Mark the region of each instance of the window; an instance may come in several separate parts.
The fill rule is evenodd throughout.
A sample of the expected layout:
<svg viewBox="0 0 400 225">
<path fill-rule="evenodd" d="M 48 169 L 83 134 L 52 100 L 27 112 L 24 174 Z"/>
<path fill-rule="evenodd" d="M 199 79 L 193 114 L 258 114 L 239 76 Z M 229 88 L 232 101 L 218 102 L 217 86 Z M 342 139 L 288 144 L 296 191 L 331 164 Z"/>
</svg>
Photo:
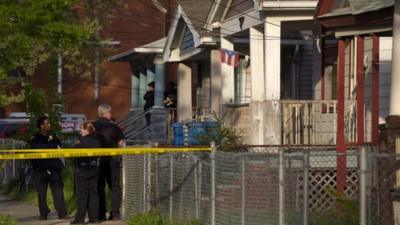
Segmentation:
<svg viewBox="0 0 400 225">
<path fill-rule="evenodd" d="M 18 68 L 16 69 L 10 70 L 8 73 L 8 78 L 10 79 L 21 80 L 26 79 L 26 74 L 25 70 L 21 69 L 23 68 Z"/>
<path fill-rule="evenodd" d="M 235 95 L 235 99 L 234 103 L 237 104 L 242 104 L 249 103 L 250 101 L 250 79 L 248 76 L 248 69 L 249 61 L 247 56 L 240 56 L 238 65 L 234 70 L 234 75 Z"/>
</svg>

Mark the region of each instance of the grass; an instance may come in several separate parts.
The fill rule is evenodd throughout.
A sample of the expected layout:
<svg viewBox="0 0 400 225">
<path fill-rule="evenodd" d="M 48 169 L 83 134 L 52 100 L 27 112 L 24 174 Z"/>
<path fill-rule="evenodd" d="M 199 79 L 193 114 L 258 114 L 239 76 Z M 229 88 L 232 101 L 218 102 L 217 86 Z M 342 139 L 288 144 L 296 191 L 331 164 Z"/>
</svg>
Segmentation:
<svg viewBox="0 0 400 225">
<path fill-rule="evenodd" d="M 157 210 L 153 210 L 149 212 L 137 214 L 130 217 L 127 222 L 127 225 L 199 225 L 201 224 L 196 221 L 181 221 L 175 220 L 171 221 L 167 218 L 162 216 Z"/>
<path fill-rule="evenodd" d="M 20 224 L 16 221 L 17 220 L 13 218 L 8 215 L 4 215 L 0 214 L 0 225 L 16 225 Z"/>
</svg>

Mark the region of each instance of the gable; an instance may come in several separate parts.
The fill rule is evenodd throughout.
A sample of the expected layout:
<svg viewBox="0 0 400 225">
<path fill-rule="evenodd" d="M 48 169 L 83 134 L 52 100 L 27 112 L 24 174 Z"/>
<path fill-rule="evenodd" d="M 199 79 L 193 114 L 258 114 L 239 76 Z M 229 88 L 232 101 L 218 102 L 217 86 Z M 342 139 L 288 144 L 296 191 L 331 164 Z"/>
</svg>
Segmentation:
<svg viewBox="0 0 400 225">
<path fill-rule="evenodd" d="M 183 33 L 183 37 L 179 48 L 182 56 L 182 53 L 189 51 L 193 49 L 194 49 L 194 37 L 192 33 L 188 27 L 186 26 Z"/>
<path fill-rule="evenodd" d="M 228 7 L 226 8 L 228 9 L 225 14 L 224 18 L 225 20 L 242 14 L 249 10 L 253 9 L 254 7 L 254 1 L 252 0 L 242 1 L 244 0 L 232 0 Z"/>
<path fill-rule="evenodd" d="M 191 52 L 195 50 L 200 43 L 200 37 L 197 31 L 198 27 L 193 24 L 185 13 L 179 5 L 175 18 L 174 22 L 172 25 L 168 34 L 166 45 L 164 49 L 163 57 L 165 61 L 177 60 L 183 55 Z"/>
</svg>

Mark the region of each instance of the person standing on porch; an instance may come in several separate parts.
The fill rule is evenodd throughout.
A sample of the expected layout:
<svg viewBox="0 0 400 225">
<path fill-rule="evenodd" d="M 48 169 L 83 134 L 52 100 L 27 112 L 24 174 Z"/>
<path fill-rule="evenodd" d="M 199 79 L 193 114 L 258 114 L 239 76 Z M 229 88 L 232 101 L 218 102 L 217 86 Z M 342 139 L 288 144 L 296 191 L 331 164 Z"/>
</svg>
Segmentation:
<svg viewBox="0 0 400 225">
<path fill-rule="evenodd" d="M 144 108 L 146 123 L 147 127 L 151 125 L 151 114 L 152 113 L 148 112 L 154 105 L 155 86 L 155 82 L 151 82 L 149 83 L 148 84 L 148 89 L 144 96 L 143 97 L 145 101 Z"/>
</svg>

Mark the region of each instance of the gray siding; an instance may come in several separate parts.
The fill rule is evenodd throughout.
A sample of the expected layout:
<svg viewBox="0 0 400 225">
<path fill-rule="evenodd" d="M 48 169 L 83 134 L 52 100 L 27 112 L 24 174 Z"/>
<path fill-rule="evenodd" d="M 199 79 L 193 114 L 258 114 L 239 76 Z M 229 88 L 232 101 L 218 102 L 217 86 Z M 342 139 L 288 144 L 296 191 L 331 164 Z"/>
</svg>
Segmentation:
<svg viewBox="0 0 400 225">
<path fill-rule="evenodd" d="M 180 49 L 182 53 L 186 52 L 194 48 L 194 38 L 192 33 L 188 27 L 186 27 L 184 36 L 181 44 Z"/>
<path fill-rule="evenodd" d="M 299 66 L 299 98 L 302 100 L 311 100 L 312 98 L 312 87 L 313 83 L 312 78 L 313 74 L 314 54 L 313 44 L 311 41 L 301 46 Z"/>
</svg>

